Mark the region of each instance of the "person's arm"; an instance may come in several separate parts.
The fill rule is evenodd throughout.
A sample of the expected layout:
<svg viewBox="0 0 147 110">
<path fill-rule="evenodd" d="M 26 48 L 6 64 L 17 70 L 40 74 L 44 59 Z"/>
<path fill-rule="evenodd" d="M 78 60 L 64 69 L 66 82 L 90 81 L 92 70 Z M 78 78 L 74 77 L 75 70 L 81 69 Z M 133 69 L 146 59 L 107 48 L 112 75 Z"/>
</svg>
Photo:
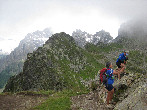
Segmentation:
<svg viewBox="0 0 147 110">
<path fill-rule="evenodd" d="M 113 70 L 113 74 L 116 75 L 117 75 L 124 71 L 125 67 L 124 65 L 120 71 Z"/>
<path fill-rule="evenodd" d="M 118 75 L 118 79 L 120 79 L 120 71 L 117 71 L 113 70 L 113 73 L 114 75 Z"/>
<path fill-rule="evenodd" d="M 116 75 L 117 75 L 121 72 L 119 71 L 113 70 L 113 74 Z"/>
<path fill-rule="evenodd" d="M 120 71 L 120 73 L 124 71 L 126 67 L 124 65 Z"/>
<path fill-rule="evenodd" d="M 113 70 L 113 74 L 116 75 L 118 75 L 118 79 L 120 79 L 120 74 L 123 70 L 124 72 L 125 67 L 124 67 L 119 71 L 117 71 Z"/>
</svg>

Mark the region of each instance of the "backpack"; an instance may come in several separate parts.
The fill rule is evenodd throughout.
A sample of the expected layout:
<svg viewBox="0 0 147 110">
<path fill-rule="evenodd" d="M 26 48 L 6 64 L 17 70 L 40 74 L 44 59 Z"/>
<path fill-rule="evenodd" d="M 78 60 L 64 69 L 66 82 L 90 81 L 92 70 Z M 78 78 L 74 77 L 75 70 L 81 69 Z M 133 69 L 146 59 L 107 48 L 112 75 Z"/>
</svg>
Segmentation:
<svg viewBox="0 0 147 110">
<path fill-rule="evenodd" d="M 107 70 L 108 69 L 104 68 L 100 71 L 100 83 L 104 83 L 103 84 L 107 83 L 107 75 L 106 74 Z"/>
</svg>

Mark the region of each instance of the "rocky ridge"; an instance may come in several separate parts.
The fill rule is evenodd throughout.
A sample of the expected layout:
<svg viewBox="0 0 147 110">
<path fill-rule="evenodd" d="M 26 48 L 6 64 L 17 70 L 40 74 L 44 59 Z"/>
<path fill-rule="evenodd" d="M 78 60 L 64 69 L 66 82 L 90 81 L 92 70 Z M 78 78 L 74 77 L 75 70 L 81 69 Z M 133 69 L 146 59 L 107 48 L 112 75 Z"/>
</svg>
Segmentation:
<svg viewBox="0 0 147 110">
<path fill-rule="evenodd" d="M 57 90 L 61 90 L 65 88 L 69 88 L 82 86 L 79 80 L 83 78 L 82 77 L 87 77 L 88 79 L 90 75 L 92 75 L 90 70 L 94 71 L 95 65 L 97 65 L 96 60 L 92 59 L 89 59 L 89 54 L 81 48 L 77 46 L 74 39 L 69 35 L 63 32 L 55 34 L 51 37 L 49 39 L 43 46 L 44 47 L 39 47 L 37 50 L 32 53 L 28 54 L 27 60 L 25 61 L 23 69 L 23 72 L 15 76 L 11 77 L 11 78 L 7 84 L 4 91 L 11 91 L 15 92 L 25 90 L 36 90 L 41 89 L 46 90 L 50 89 Z M 95 61 L 90 63 L 90 60 L 94 60 Z M 81 74 L 81 77 L 77 75 Z M 70 81 L 72 78 L 73 82 Z M 86 73 L 86 74 L 83 73 L 87 72 Z M 96 72 L 92 73 L 95 74 L 95 73 Z"/>
</svg>

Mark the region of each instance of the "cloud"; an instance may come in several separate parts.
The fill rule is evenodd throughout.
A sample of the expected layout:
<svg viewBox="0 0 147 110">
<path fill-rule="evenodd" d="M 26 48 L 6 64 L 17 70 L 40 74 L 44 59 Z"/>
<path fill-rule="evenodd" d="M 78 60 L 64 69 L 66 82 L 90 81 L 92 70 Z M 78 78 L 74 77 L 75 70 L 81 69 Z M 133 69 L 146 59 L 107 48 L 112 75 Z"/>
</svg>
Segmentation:
<svg viewBox="0 0 147 110">
<path fill-rule="evenodd" d="M 147 18 L 146 13 L 147 7 L 147 1 L 145 0 L 91 0 L 0 0 L 0 16 L 1 14 L 0 21 L 0 38 L 20 40 L 24 38 L 27 33 L 33 32 L 37 30 L 42 30 L 47 27 L 51 27 L 52 28 L 54 32 L 59 32 L 64 31 L 67 33 L 71 33 L 76 29 L 81 29 L 90 33 L 93 33 L 98 31 L 102 29 L 109 32 L 113 37 L 117 37 L 117 32 L 120 24 L 128 20 L 133 19 L 140 19 Z"/>
<path fill-rule="evenodd" d="M 146 15 L 147 5 L 147 1 L 145 0 L 132 0 L 134 1 L 130 0 L 112 0 L 106 1 L 108 0 L 103 0 L 101 9 L 102 10 L 106 13 L 110 15 L 118 17 L 120 19 L 125 20 L 139 18 L 145 18 L 143 17 L 147 15 L 147 13 Z"/>
<path fill-rule="evenodd" d="M 4 41 L 5 39 L 1 37 L 0 36 L 0 41 Z"/>
<path fill-rule="evenodd" d="M 93 10 L 97 10 L 102 12 L 107 15 L 119 17 L 121 19 L 126 19 L 140 16 L 145 15 L 147 9 L 146 4 L 147 6 L 147 1 L 145 0 L 102 0 L 61 0 L 17 0 L 8 0 L 6 1 L 0 1 L 1 2 L 0 4 L 1 10 L 0 8 L 1 17 L 0 19 L 2 20 L 6 19 L 7 20 L 11 22 L 9 23 L 15 23 L 17 20 L 17 22 L 23 19 L 28 17 L 39 16 L 39 15 L 42 16 L 42 14 L 46 14 L 51 16 L 59 12 L 61 13 L 68 12 L 76 16 L 76 15 L 85 14 L 89 14 L 87 13 Z"/>
</svg>

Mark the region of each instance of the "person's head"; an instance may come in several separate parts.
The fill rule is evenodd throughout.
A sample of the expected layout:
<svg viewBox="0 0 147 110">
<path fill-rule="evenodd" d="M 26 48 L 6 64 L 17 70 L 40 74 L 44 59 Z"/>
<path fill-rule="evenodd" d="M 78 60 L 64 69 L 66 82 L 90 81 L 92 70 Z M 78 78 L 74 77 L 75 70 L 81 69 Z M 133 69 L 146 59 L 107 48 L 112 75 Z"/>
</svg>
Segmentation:
<svg viewBox="0 0 147 110">
<path fill-rule="evenodd" d="M 125 57 L 126 56 L 126 52 L 124 52 Z"/>
<path fill-rule="evenodd" d="M 106 65 L 107 68 L 112 68 L 112 63 L 111 62 L 107 62 Z"/>
<path fill-rule="evenodd" d="M 127 55 L 129 55 L 127 53 L 129 52 L 125 51 L 124 52 L 125 57 Z"/>
</svg>

